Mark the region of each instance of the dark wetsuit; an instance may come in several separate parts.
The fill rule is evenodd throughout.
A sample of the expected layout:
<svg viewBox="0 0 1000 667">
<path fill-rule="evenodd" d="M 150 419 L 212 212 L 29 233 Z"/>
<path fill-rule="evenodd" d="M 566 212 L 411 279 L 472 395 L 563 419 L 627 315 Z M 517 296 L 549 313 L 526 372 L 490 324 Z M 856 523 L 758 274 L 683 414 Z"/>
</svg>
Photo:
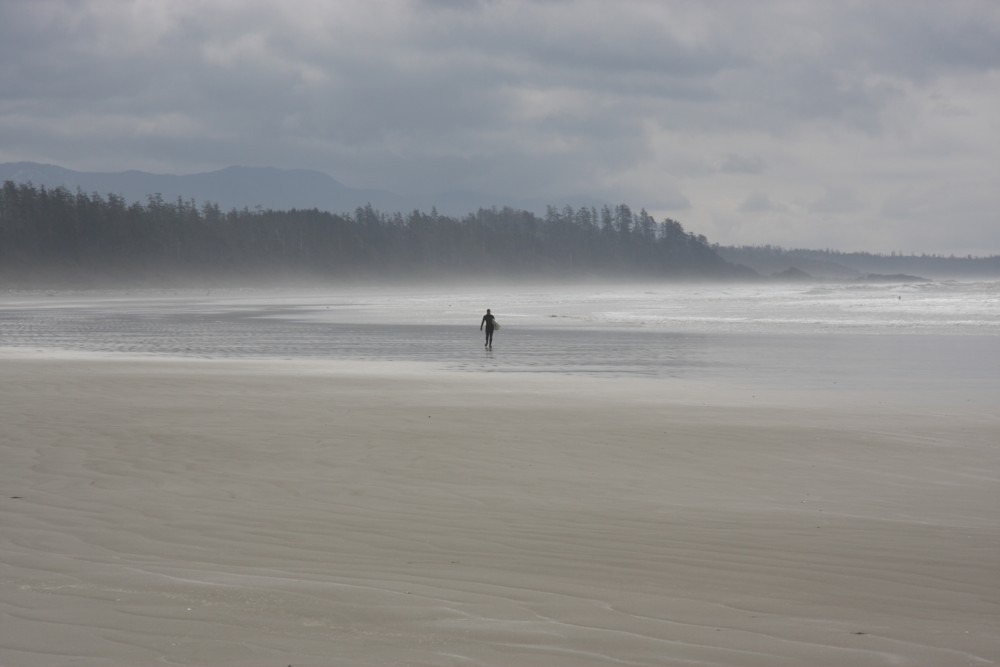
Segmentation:
<svg viewBox="0 0 1000 667">
<path fill-rule="evenodd" d="M 481 323 L 481 330 L 485 324 L 485 335 L 486 341 L 484 345 L 491 347 L 494 330 L 494 316 L 488 312 L 487 314 L 483 316 Z"/>
</svg>

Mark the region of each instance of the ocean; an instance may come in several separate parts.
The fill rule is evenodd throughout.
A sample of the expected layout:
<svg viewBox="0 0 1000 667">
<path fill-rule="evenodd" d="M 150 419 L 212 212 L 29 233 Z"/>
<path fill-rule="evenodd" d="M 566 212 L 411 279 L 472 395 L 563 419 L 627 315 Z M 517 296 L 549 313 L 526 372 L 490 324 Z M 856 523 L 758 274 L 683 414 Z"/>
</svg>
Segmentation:
<svg viewBox="0 0 1000 667">
<path fill-rule="evenodd" d="M 997 398 L 1000 404 L 1000 281 L 939 281 L 902 283 L 722 284 L 653 284 L 530 286 L 349 287 L 269 290 L 131 290 L 95 292 L 14 292 L 0 295 L 0 347 L 212 359 L 304 359 L 406 361 L 462 372 L 541 373 L 619 377 L 625 376 L 731 382 L 768 388 L 895 391 Z M 492 349 L 485 349 L 478 324 L 488 306 L 501 324 Z"/>
</svg>

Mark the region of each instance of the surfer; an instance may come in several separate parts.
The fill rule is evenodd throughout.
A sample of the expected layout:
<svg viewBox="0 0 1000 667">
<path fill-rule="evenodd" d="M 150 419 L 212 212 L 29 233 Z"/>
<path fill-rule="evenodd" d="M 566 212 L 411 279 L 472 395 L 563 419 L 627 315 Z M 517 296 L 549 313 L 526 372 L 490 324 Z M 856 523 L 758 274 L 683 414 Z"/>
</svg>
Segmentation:
<svg viewBox="0 0 1000 667">
<path fill-rule="evenodd" d="M 495 325 L 494 324 L 495 317 L 491 313 L 490 309 L 487 310 L 481 321 L 480 331 L 482 331 L 485 325 L 485 342 L 484 347 L 492 347 L 492 342 Z"/>
</svg>

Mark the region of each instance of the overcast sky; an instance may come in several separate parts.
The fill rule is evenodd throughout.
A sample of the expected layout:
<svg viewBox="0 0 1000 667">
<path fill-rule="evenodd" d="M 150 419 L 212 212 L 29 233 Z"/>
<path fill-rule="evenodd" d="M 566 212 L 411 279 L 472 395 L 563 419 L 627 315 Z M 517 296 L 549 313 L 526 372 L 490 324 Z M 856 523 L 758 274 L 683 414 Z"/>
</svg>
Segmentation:
<svg viewBox="0 0 1000 667">
<path fill-rule="evenodd" d="M 659 220 L 667 216 L 715 242 L 911 252 L 1000 254 L 1000 3 L 995 0 L 678 0 L 315 0 L 0 0 L 0 160 L 45 162 L 83 171 L 141 170 L 181 175 L 236 165 L 318 169 L 348 185 L 412 193 L 470 190 L 561 204 L 589 197 L 646 209 Z"/>
</svg>

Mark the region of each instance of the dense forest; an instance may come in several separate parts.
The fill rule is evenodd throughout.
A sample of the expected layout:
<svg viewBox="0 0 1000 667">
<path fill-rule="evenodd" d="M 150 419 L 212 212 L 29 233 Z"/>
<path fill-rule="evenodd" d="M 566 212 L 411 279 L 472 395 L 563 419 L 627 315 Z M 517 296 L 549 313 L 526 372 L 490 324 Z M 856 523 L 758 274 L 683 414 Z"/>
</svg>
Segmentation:
<svg viewBox="0 0 1000 667">
<path fill-rule="evenodd" d="M 657 221 L 643 210 L 636 214 L 629 206 L 549 209 L 544 216 L 512 208 L 484 209 L 460 218 L 438 215 L 436 211 L 385 214 L 368 206 L 346 215 L 316 210 L 222 210 L 216 204 L 165 200 L 159 195 L 150 196 L 146 204 L 128 203 L 121 196 L 77 193 L 7 181 L 0 192 L 0 280 L 5 288 L 64 285 L 95 286 L 131 281 L 143 285 L 292 279 L 441 277 L 459 275 L 649 277 L 737 277 L 751 272 L 723 261 L 703 237 L 687 233 L 676 220 Z"/>
</svg>

